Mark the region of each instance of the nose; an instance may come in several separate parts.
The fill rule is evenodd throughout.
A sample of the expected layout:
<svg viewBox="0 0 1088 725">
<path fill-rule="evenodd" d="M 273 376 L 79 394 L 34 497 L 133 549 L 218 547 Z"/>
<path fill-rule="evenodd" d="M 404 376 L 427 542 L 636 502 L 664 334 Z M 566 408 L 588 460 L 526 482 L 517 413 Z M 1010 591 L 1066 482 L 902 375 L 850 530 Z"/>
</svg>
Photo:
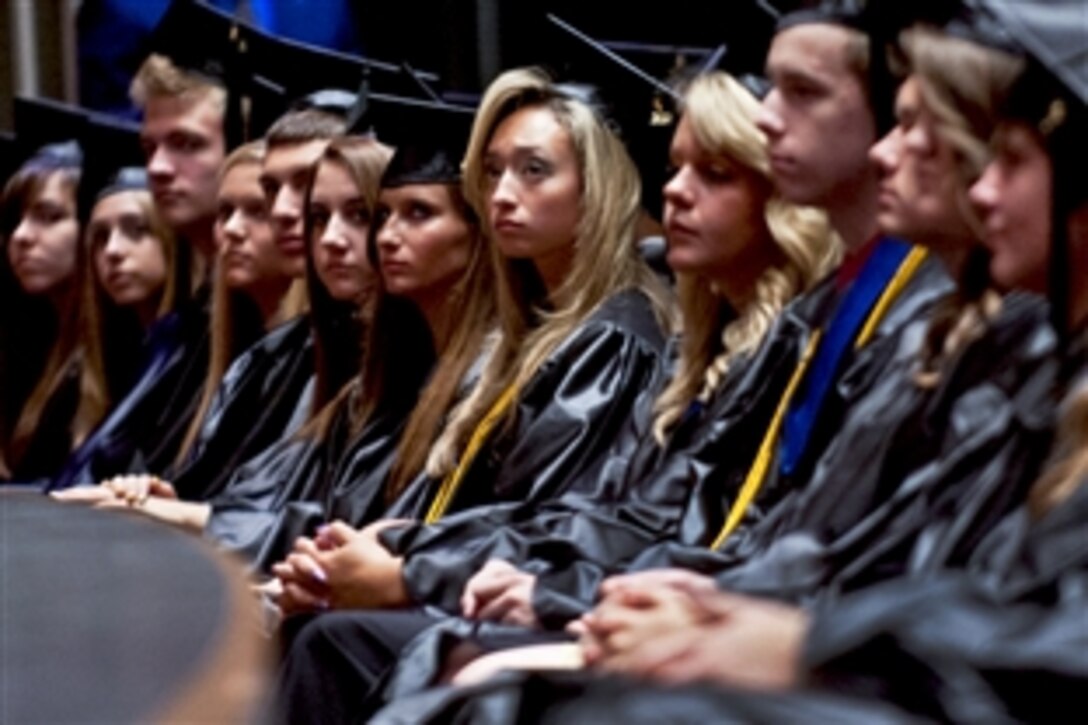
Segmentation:
<svg viewBox="0 0 1088 725">
<path fill-rule="evenodd" d="M 898 167 L 900 161 L 902 149 L 902 135 L 900 127 L 896 126 L 870 148 L 869 153 L 870 162 L 874 164 L 881 176 L 890 176 Z"/>
<path fill-rule="evenodd" d="M 380 252 L 390 253 L 400 246 L 401 242 L 401 235 L 396 223 L 394 215 L 390 215 L 380 226 L 375 235 L 375 242 Z"/>
<path fill-rule="evenodd" d="M 28 216 L 24 216 L 11 234 L 11 242 L 16 245 L 24 248 L 32 246 L 36 238 L 36 226 Z"/>
<path fill-rule="evenodd" d="M 968 196 L 970 201 L 984 217 L 996 207 L 999 195 L 998 182 L 998 172 L 996 163 L 992 161 L 984 168 L 982 175 L 969 189 Z"/>
<path fill-rule="evenodd" d="M 779 110 L 780 98 L 778 89 L 772 88 L 761 104 L 756 120 L 757 127 L 770 138 L 782 136 L 784 125 Z"/>
<path fill-rule="evenodd" d="M 669 180 L 664 184 L 663 193 L 666 202 L 675 206 L 690 206 L 692 198 L 692 191 L 690 183 L 691 168 L 687 165 L 680 166 Z"/>
<path fill-rule="evenodd" d="M 302 195 L 289 184 L 284 184 L 277 190 L 272 202 L 270 212 L 272 218 L 281 231 L 291 230 L 301 220 L 302 204 Z"/>
<path fill-rule="evenodd" d="M 344 235 L 344 228 L 339 214 L 332 214 L 329 219 L 322 232 L 318 241 L 321 246 L 328 249 L 339 251 L 346 250 L 349 246 L 347 240 Z"/>
<path fill-rule="evenodd" d="M 516 199 L 514 184 L 511 173 L 505 169 L 494 181 L 489 198 L 492 206 L 499 208 L 509 208 L 515 205 Z"/>
<path fill-rule="evenodd" d="M 147 172 L 150 178 L 160 181 L 171 178 L 175 175 L 175 167 L 170 152 L 165 148 L 165 144 L 160 144 L 153 149 L 147 159 Z"/>
<path fill-rule="evenodd" d="M 229 215 L 222 225 L 222 230 L 225 240 L 231 244 L 237 244 L 243 242 L 247 236 L 247 229 L 241 209 L 235 209 Z"/>
<path fill-rule="evenodd" d="M 118 261 L 124 257 L 127 246 L 123 235 L 118 227 L 112 227 L 110 231 L 102 250 L 105 258 L 113 262 Z"/>
</svg>

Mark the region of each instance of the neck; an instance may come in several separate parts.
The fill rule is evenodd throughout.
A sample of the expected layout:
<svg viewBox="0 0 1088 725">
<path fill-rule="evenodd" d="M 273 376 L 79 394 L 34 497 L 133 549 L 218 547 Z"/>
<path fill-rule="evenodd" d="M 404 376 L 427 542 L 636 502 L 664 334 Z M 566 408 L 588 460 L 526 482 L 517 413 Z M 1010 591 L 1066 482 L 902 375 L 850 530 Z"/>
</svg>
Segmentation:
<svg viewBox="0 0 1088 725">
<path fill-rule="evenodd" d="M 140 302 L 134 305 L 134 310 L 141 327 L 145 332 L 151 328 L 158 318 L 158 312 L 161 301 L 161 296 L 157 295 Z"/>
<path fill-rule="evenodd" d="M 574 252 L 574 246 L 570 245 L 556 250 L 544 256 L 535 258 L 532 261 L 547 291 L 549 299 L 553 301 L 558 290 L 567 278 L 572 267 Z"/>
<path fill-rule="evenodd" d="M 848 254 L 859 250 L 879 232 L 876 222 L 878 206 L 878 187 L 875 180 L 867 178 L 865 183 L 859 183 L 847 194 L 838 194 L 837 198 L 844 199 L 842 204 L 837 203 L 825 206 L 831 226 L 839 234 L 844 246 L 844 251 Z"/>
<path fill-rule="evenodd" d="M 1070 329 L 1078 329 L 1083 325 L 1088 322 L 1088 283 L 1083 282 L 1083 275 L 1077 277 L 1071 290 L 1071 296 L 1069 308 L 1069 323 Z"/>
<path fill-rule="evenodd" d="M 189 244 L 192 251 L 193 281 L 194 288 L 199 287 L 207 281 L 210 273 L 211 267 L 216 251 L 213 227 L 211 223 L 200 222 L 178 233 Z"/>
<path fill-rule="evenodd" d="M 436 357 L 441 357 L 448 345 L 450 336 L 449 303 L 448 305 L 450 287 L 444 285 L 441 289 L 413 298 L 413 300 L 426 322 L 431 335 Z"/>
<path fill-rule="evenodd" d="M 962 237 L 943 236 L 930 239 L 917 238 L 912 240 L 925 247 L 937 258 L 947 271 L 951 279 L 956 280 L 962 279 L 972 246 L 977 244 L 977 240 L 970 237 Z"/>
<path fill-rule="evenodd" d="M 256 304 L 260 312 L 263 326 L 267 330 L 279 321 L 279 315 L 284 297 L 290 286 L 291 278 L 278 278 L 260 282 L 250 287 L 247 291 Z"/>
<path fill-rule="evenodd" d="M 727 274 L 718 275 L 710 280 L 711 286 L 715 293 L 725 298 L 734 310 L 740 311 L 746 308 L 756 296 L 757 283 L 767 269 L 771 266 L 782 262 L 782 255 L 768 237 L 765 244 L 751 244 L 752 253 L 731 261 Z"/>
</svg>

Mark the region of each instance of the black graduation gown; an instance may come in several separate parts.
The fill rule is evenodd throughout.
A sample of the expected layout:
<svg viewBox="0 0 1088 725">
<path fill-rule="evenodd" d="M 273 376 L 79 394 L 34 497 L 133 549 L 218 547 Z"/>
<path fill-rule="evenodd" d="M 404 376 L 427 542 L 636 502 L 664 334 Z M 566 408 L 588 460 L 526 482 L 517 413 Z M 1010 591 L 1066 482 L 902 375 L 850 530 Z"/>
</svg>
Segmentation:
<svg viewBox="0 0 1088 725">
<path fill-rule="evenodd" d="M 1065 721 L 1083 710 L 1083 695 L 1088 679 L 1088 479 L 1072 496 L 1035 523 L 1022 508 L 1009 515 L 977 550 L 967 573 L 945 572 L 925 578 L 902 578 L 860 591 L 816 609 L 805 651 L 805 663 L 813 681 L 824 687 L 870 693 L 931 718 L 982 722 Z"/>
<path fill-rule="evenodd" d="M 827 589 L 852 588 L 903 573 L 910 565 L 910 549 L 917 542 L 921 547 L 920 527 L 936 527 L 942 519 L 930 499 L 935 496 L 951 502 L 961 489 L 952 479 L 971 480 L 976 487 L 985 481 L 986 514 L 972 525 L 976 534 L 1022 499 L 1024 480 L 1033 478 L 1040 462 L 1040 455 L 1023 456 L 1026 444 L 1037 453 L 1046 449 L 1049 432 L 1050 391 L 1056 367 L 1053 335 L 1048 326 L 1046 305 L 1034 296 L 1015 294 L 1006 298 L 1001 315 L 944 370 L 939 387 L 924 391 L 914 382 L 913 354 L 908 353 L 899 369 L 888 372 L 847 416 L 842 432 L 820 462 L 812 482 L 786 497 L 765 521 L 720 553 L 705 571 L 716 574 L 721 588 L 801 602 Z M 955 528 L 968 549 L 978 542 L 960 520 Z M 948 556 L 941 559 L 930 553 L 928 567 L 953 564 Z"/>
<path fill-rule="evenodd" d="M 180 498 L 188 500 L 206 500 L 222 490 L 238 466 L 276 442 L 286 434 L 297 410 L 310 404 L 303 394 L 314 372 L 312 336 L 309 320 L 302 316 L 281 325 L 264 336 L 233 362 L 226 372 L 204 417 L 200 433 L 185 461 L 169 469 L 164 477 L 171 480 Z"/>
<path fill-rule="evenodd" d="M 285 438 L 238 469 L 224 491 L 211 500 L 212 510 L 204 534 L 221 547 L 243 556 L 255 570 L 265 572 L 289 553 L 297 537 L 313 534 L 319 524 L 339 517 L 355 525 L 377 518 L 385 508 L 382 485 L 389 469 L 408 412 L 402 408 L 377 413 L 359 432 L 354 432 L 350 412 L 352 399 L 348 395 L 334 411 L 324 438 L 300 434 Z"/>
<path fill-rule="evenodd" d="M 681 566 L 711 571 L 737 562 L 733 542 L 746 540 L 781 499 L 805 484 L 800 475 L 784 476 L 779 473 L 777 446 L 772 448 L 766 480 L 735 531 L 726 542 L 727 548 L 721 555 L 709 548 L 723 527 L 728 512 L 753 463 L 771 415 L 783 394 L 785 381 L 764 391 L 770 399 L 747 404 L 759 414 L 739 418 L 740 424 L 728 417 L 719 445 L 708 449 L 712 469 L 694 480 L 674 527 L 661 529 L 651 538 L 632 538 L 620 556 L 605 555 L 583 546 L 548 557 L 543 545 L 525 565 L 538 576 L 534 594 L 534 608 L 543 625 L 557 629 L 593 604 L 600 580 L 618 570 Z M 845 368 L 820 413 L 819 427 L 838 432 L 844 415 L 863 400 L 874 384 L 916 347 L 917 335 L 903 335 L 911 324 L 924 319 L 933 305 L 946 294 L 952 285 L 938 263 L 931 259 L 923 263 L 883 316 L 868 344 L 842 363 Z M 764 350 L 784 349 L 792 353 L 785 373 L 788 377 L 816 327 L 823 323 L 836 294 L 830 279 L 786 309 L 764 346 Z M 589 537 L 579 532 L 587 541 L 603 538 L 601 526 L 593 526 Z M 612 522 L 605 529 L 613 539 L 615 528 L 631 531 L 625 520 L 618 527 Z"/>
<path fill-rule="evenodd" d="M 616 437 L 620 435 L 642 391 L 656 379 L 666 341 L 649 299 L 639 290 L 627 290 L 610 297 L 556 348 L 517 397 L 511 423 L 491 435 L 469 465 L 466 474 L 446 509 L 446 516 L 476 507 L 515 502 L 533 507 L 559 496 L 591 466 L 601 464 Z M 442 483 L 424 475 L 411 484 L 387 512 L 387 517 L 423 520 Z M 431 536 L 432 527 L 421 524 L 392 533 L 385 542 L 398 555 L 408 554 L 415 543 Z"/>
<path fill-rule="evenodd" d="M 20 459 L 13 468 L 10 481 L 19 485 L 41 485 L 56 474 L 72 451 L 72 425 L 80 400 L 80 377 L 82 366 L 77 358 L 72 361 L 64 371 L 63 376 L 42 410 L 38 424 Z"/>
<path fill-rule="evenodd" d="M 81 484 L 93 484 L 116 475 L 128 473 L 149 473 L 161 475 L 172 465 L 199 403 L 208 368 L 210 345 L 208 314 L 208 294 L 206 289 L 179 311 L 158 321 L 149 332 L 147 362 L 132 389 L 71 457 L 48 487 L 51 491 Z"/>
</svg>

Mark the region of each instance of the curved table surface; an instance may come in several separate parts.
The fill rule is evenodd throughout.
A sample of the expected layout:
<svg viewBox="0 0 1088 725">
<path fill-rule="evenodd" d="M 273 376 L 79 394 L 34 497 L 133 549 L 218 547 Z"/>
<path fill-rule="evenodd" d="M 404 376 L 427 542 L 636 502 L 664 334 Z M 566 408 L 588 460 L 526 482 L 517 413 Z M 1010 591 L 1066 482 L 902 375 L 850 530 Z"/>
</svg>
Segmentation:
<svg viewBox="0 0 1088 725">
<path fill-rule="evenodd" d="M 94 510 L 80 505 L 62 505 L 37 494 L 4 492 L 0 494 L 0 723 L 106 723 L 165 721 L 249 721 L 258 717 L 266 682 L 268 646 L 260 633 L 257 605 L 246 589 L 243 570 L 196 537 L 132 513 Z"/>
</svg>

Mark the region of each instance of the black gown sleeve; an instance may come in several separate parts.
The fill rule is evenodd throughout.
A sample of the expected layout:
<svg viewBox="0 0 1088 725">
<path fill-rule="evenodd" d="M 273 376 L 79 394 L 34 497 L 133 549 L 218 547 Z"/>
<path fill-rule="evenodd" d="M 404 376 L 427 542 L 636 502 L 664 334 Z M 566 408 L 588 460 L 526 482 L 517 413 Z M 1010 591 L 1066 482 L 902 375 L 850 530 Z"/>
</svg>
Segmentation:
<svg viewBox="0 0 1088 725">
<path fill-rule="evenodd" d="M 944 572 L 926 579 L 904 578 L 871 587 L 817 608 L 806 644 L 805 663 L 813 684 L 841 691 L 859 692 L 895 703 L 927 717 L 948 721 L 1063 721 L 1083 708 L 1083 693 L 1088 680 L 1088 539 L 1083 528 L 1088 517 L 1088 487 L 1083 484 L 1073 496 L 1037 524 L 1027 524 L 1025 511 L 1014 512 L 1000 531 L 1006 549 L 1010 533 L 1019 528 L 1025 539 L 1014 557 L 1004 560 L 1007 571 Z"/>
<path fill-rule="evenodd" d="M 600 472 L 610 462 L 622 466 L 609 454 L 645 390 L 655 385 L 665 341 L 648 300 L 639 292 L 625 292 L 612 298 L 548 358 L 519 398 L 512 427 L 495 435 L 477 456 L 453 500 L 451 514 L 432 525 L 418 525 L 391 533 L 385 539 L 392 552 L 405 557 L 405 578 L 417 601 L 454 603 L 464 582 L 486 558 L 485 539 L 503 524 L 528 520 L 541 508 L 566 496 L 590 496 L 580 485 L 596 486 Z"/>
<path fill-rule="evenodd" d="M 273 444 L 289 432 L 287 428 L 299 406 L 309 406 L 303 394 L 313 373 L 313 353 L 309 322 L 304 316 L 274 329 L 234 361 L 226 373 L 201 424 L 201 432 L 184 462 L 168 471 L 165 477 L 171 480 L 180 498 L 188 500 L 206 500 L 223 490 L 237 467 Z"/>
</svg>

